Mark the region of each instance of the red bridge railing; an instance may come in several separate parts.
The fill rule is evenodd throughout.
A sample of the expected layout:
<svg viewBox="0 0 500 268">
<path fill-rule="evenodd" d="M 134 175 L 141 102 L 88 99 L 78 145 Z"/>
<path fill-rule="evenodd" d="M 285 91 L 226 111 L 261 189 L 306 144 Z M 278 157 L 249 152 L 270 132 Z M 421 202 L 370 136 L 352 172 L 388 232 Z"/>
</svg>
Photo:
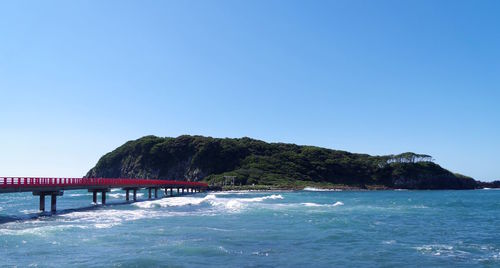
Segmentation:
<svg viewBox="0 0 500 268">
<path fill-rule="evenodd" d="M 169 186 L 188 187 L 207 188 L 208 184 L 197 182 L 180 181 L 172 180 L 158 180 L 144 179 L 122 178 L 49 178 L 27 177 L 0 177 L 0 188 L 20 188 L 27 187 L 25 188 L 59 186 L 80 186 L 83 188 L 86 186 L 92 187 L 97 186 L 114 187 L 124 187 L 128 186 L 133 187 L 158 187 Z"/>
</svg>

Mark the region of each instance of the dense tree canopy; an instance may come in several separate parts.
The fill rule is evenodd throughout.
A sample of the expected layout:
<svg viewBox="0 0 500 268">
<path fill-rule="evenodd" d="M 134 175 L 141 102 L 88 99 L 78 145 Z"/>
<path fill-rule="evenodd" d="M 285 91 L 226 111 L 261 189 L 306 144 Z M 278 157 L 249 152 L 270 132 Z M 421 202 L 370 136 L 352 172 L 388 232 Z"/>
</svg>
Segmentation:
<svg viewBox="0 0 500 268">
<path fill-rule="evenodd" d="M 183 135 L 176 138 L 149 136 L 128 142 L 102 157 L 94 168 L 88 172 L 87 177 L 130 177 L 176 179 L 196 181 L 203 180 L 213 184 L 220 184 L 224 182 L 224 176 L 235 176 L 235 183 L 239 185 L 267 185 L 288 186 L 305 182 L 318 183 L 322 182 L 363 187 L 370 185 L 382 185 L 395 188 L 426 189 L 454 189 L 473 188 L 477 185 L 473 179 L 449 172 L 433 162 L 431 156 L 412 153 L 384 156 L 373 156 L 365 154 L 357 154 L 311 146 L 303 146 L 281 143 L 268 143 L 250 138 L 222 139 L 208 137 Z"/>
</svg>

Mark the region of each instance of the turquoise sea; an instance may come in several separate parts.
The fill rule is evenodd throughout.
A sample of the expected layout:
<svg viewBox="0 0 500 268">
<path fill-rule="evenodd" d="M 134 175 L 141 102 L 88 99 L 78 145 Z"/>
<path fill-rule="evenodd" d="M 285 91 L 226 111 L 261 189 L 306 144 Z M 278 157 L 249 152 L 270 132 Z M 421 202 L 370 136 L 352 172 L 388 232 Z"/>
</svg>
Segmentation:
<svg viewBox="0 0 500 268">
<path fill-rule="evenodd" d="M 58 200 L 58 214 L 51 216 L 37 214 L 38 199 L 30 193 L 0 194 L 0 266 L 68 267 L 272 267 L 500 267 L 500 191 L 492 190 L 458 191 L 318 191 L 311 189 L 307 191 L 241 192 L 201 193 L 188 196 L 166 198 L 123 205 L 124 191 L 115 190 L 108 194 L 108 205 L 94 207 L 91 203 L 92 196 L 84 191 L 67 191 Z M 146 199 L 143 192 L 139 199 Z"/>
</svg>

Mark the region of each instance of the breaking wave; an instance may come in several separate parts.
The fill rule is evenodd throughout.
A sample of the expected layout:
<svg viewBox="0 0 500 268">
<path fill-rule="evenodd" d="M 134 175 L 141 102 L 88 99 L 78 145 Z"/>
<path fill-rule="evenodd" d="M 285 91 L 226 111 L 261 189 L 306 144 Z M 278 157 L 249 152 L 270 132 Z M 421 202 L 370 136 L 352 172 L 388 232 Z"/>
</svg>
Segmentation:
<svg viewBox="0 0 500 268">
<path fill-rule="evenodd" d="M 246 207 L 250 203 L 261 202 L 267 200 L 283 199 L 282 195 L 276 194 L 261 197 L 245 198 L 218 198 L 215 194 L 210 194 L 204 197 L 178 197 L 166 198 L 152 201 L 148 201 L 132 204 L 135 206 L 141 208 L 169 207 L 191 206 L 195 206 L 205 204 L 218 208 L 222 208 L 230 212 L 237 212 Z"/>
<path fill-rule="evenodd" d="M 311 203 L 307 202 L 305 203 L 301 203 L 301 205 L 308 207 L 333 207 L 345 205 L 343 204 L 345 203 L 338 201 L 336 203 L 332 204 L 325 204 Z"/>
<path fill-rule="evenodd" d="M 305 191 L 322 192 L 326 192 L 339 191 L 343 191 L 340 189 L 326 189 L 310 187 L 306 187 L 302 190 Z"/>
</svg>

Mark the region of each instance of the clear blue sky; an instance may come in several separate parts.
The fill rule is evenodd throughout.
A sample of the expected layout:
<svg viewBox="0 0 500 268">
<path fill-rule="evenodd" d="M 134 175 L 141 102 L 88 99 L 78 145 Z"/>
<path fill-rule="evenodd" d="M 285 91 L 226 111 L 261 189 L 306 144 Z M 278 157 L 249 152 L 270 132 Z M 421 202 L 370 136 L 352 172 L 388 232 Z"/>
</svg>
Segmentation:
<svg viewBox="0 0 500 268">
<path fill-rule="evenodd" d="M 1 1 L 0 9 L 0 176 L 83 176 L 101 156 L 125 142 L 145 135 L 170 136 L 197 134 L 218 137 L 251 137 L 273 142 L 290 142 L 372 154 L 388 154 L 409 151 L 431 154 L 443 167 L 483 180 L 500 179 L 500 1 L 332 1 Z"/>
</svg>

